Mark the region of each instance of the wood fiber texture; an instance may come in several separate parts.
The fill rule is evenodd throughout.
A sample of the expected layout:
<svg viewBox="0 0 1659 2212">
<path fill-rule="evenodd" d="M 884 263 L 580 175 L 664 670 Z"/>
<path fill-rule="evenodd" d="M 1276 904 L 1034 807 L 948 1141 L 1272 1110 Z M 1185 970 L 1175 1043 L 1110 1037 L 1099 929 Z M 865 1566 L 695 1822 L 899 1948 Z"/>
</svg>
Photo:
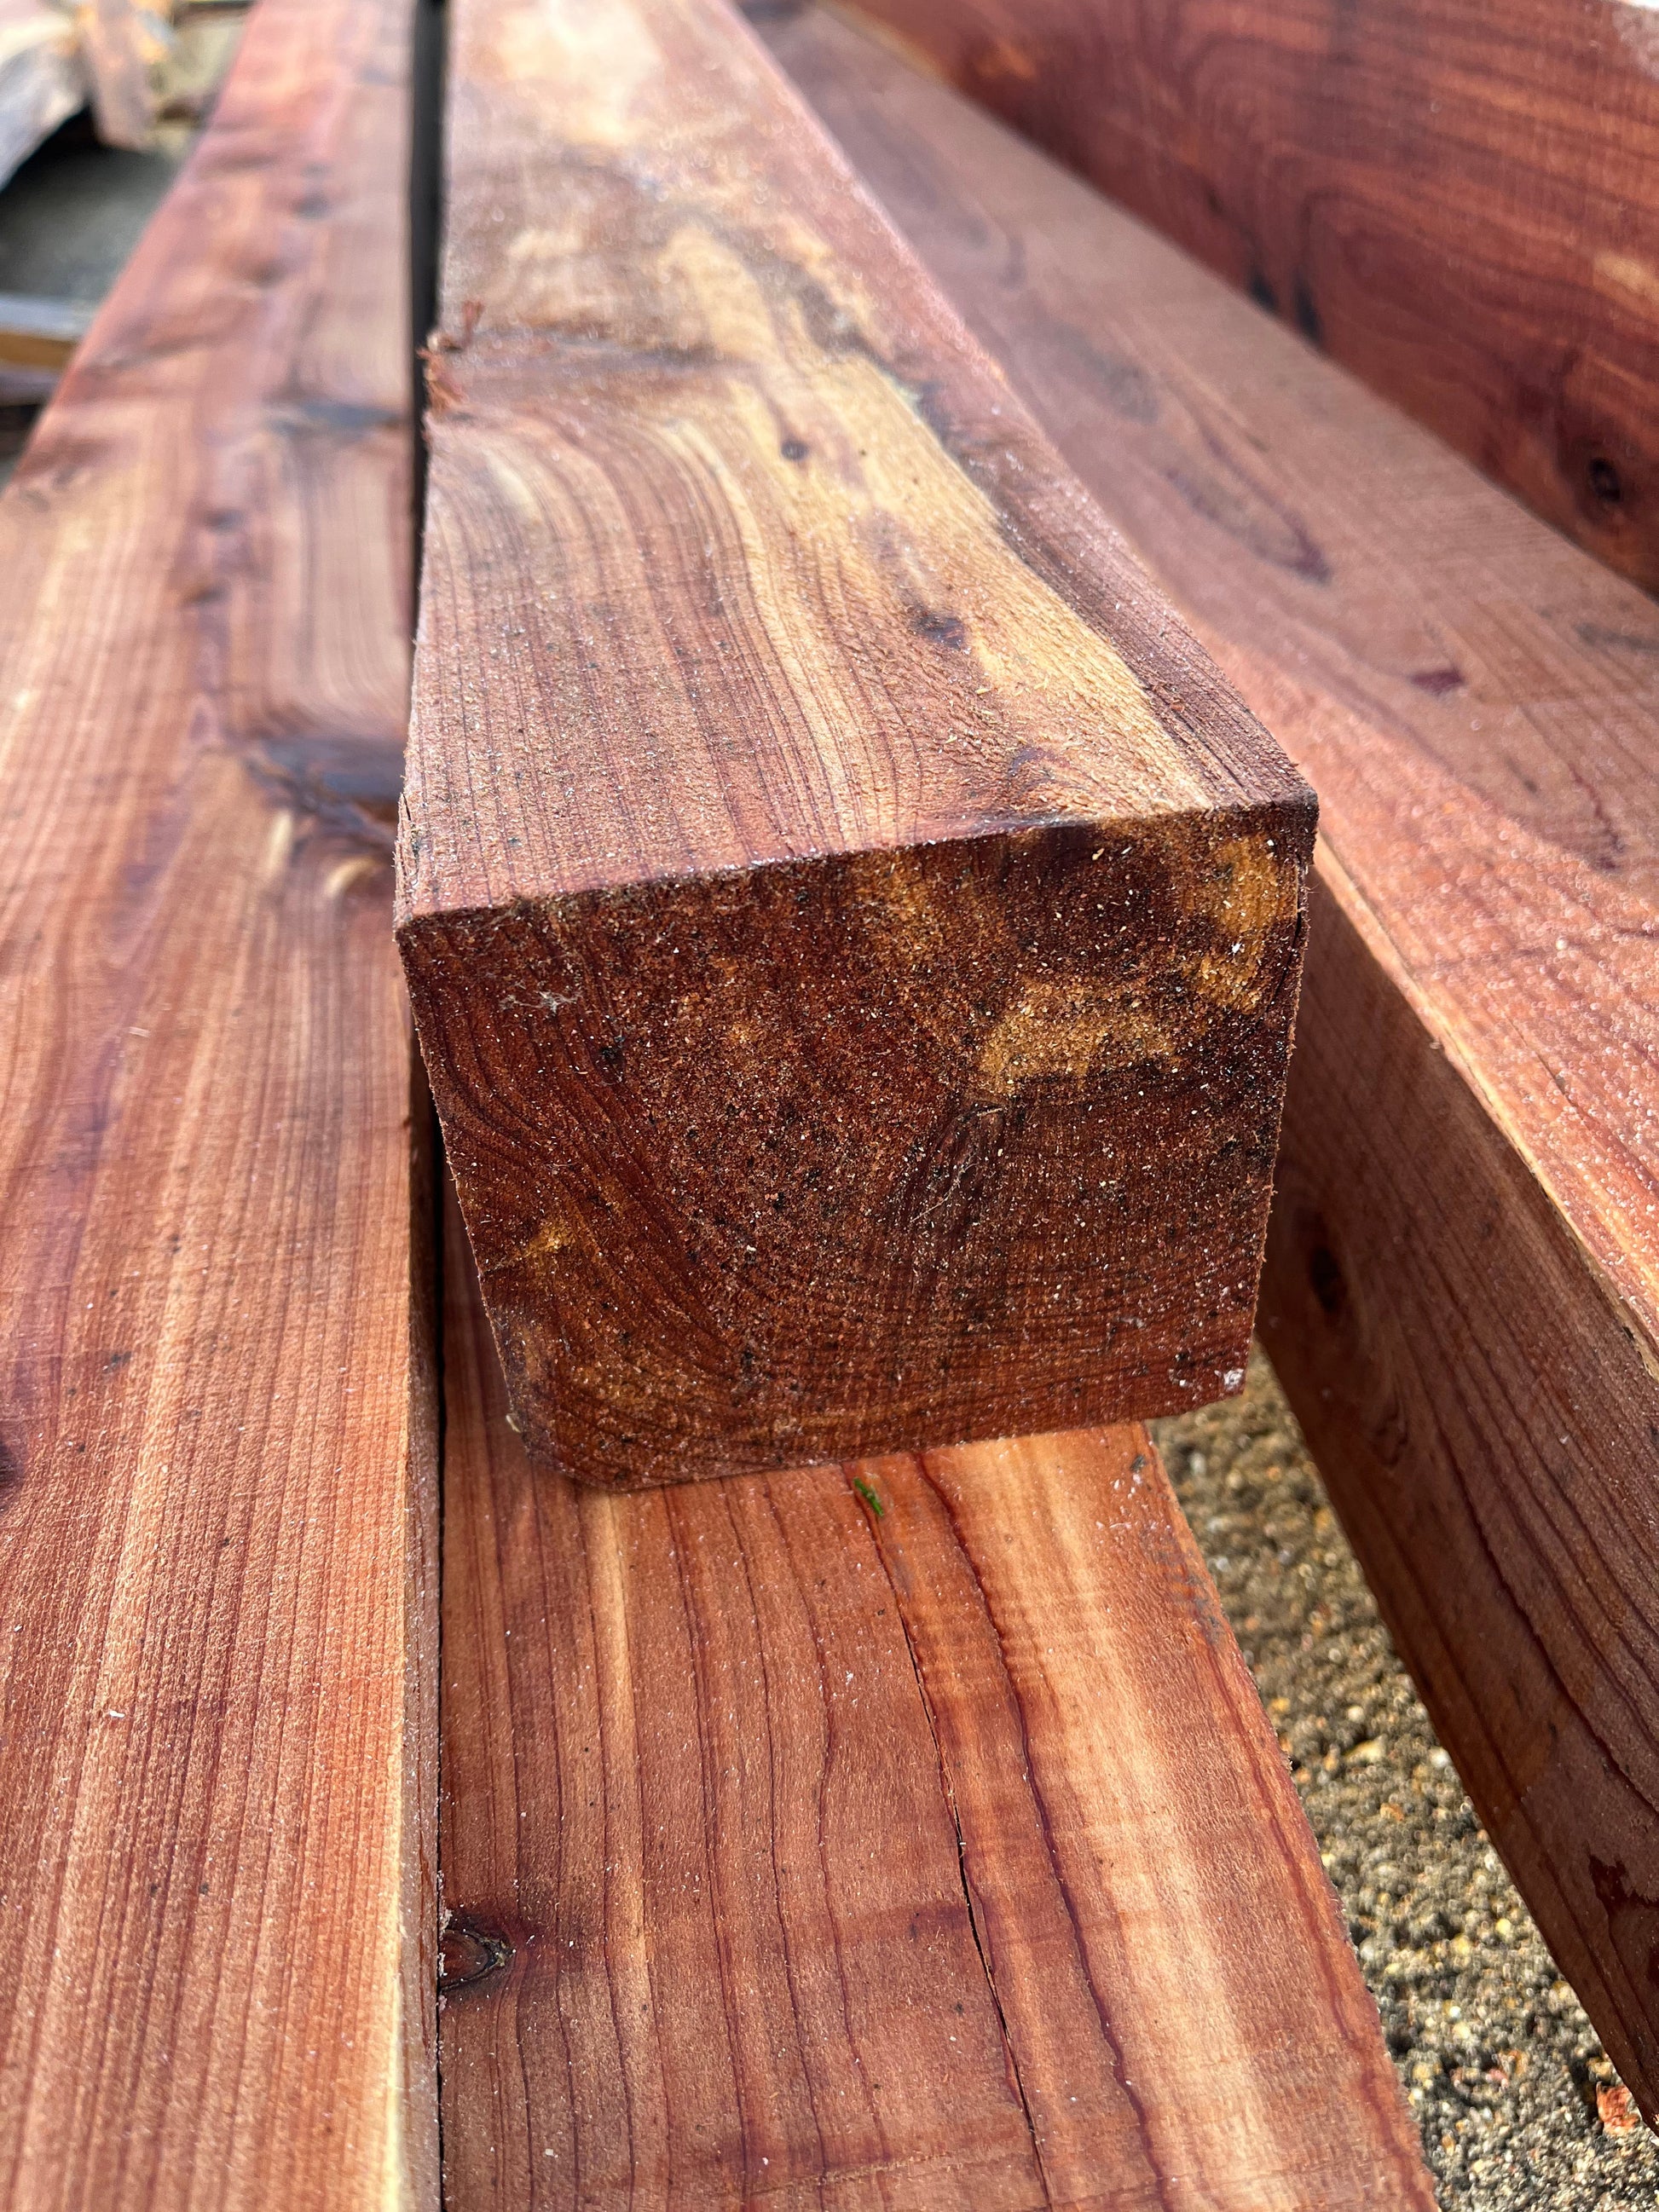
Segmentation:
<svg viewBox="0 0 1659 2212">
<path fill-rule="evenodd" d="M 1650 589 L 1659 586 L 1659 442 L 1650 393 L 1659 373 L 1659 22 L 1635 0 L 1267 0 L 1243 8 L 1233 0 L 858 0 L 937 70 L 1285 319 L 1603 559 Z"/>
<path fill-rule="evenodd" d="M 447 1266 L 443 1849 L 448 1980 L 441 2026 L 447 2203 L 452 2207 L 884 2206 L 896 2212 L 1029 2212 L 1053 2206 L 1267 2212 L 1432 2203 L 1372 2007 L 1267 1721 L 1145 1431 L 1132 1428 L 616 1497 L 534 1470 L 514 1434 L 459 1216 L 452 1208 Z"/>
<path fill-rule="evenodd" d="M 1243 1366 L 1299 953 L 1312 799 L 1147 585 L 725 0 L 461 0 L 453 12 L 443 330 L 431 351 L 431 499 L 398 910 L 416 1015 L 519 1421 L 534 1454 L 583 1478 L 629 1486 L 1165 1410 L 1235 1388 Z"/>
<path fill-rule="evenodd" d="M 1186 259 L 971 107 L 832 18 L 811 13 L 769 33 L 914 244 L 1097 497 L 1195 621 L 1218 662 L 1318 787 L 1323 815 L 1309 953 L 1262 1299 L 1264 1335 L 1394 1632 L 1494 1839 L 1644 2111 L 1659 2111 L 1659 617 L 1651 605 Z"/>
<path fill-rule="evenodd" d="M 264 0 L 204 137 L 88 336 L 0 501 L 0 799 L 7 857 L 0 875 L 0 2203 L 21 2209 L 435 2206 L 435 1444 L 419 1135 L 428 1126 L 391 933 L 391 833 L 408 695 L 412 457 L 407 216 L 410 10 L 398 0 Z"/>
</svg>

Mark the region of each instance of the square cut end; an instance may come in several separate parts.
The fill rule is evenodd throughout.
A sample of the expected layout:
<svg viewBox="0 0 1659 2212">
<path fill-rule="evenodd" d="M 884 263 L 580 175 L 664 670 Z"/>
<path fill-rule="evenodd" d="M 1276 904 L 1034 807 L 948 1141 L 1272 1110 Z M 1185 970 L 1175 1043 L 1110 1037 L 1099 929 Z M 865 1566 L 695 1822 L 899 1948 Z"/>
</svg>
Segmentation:
<svg viewBox="0 0 1659 2212">
<path fill-rule="evenodd" d="M 533 1454 L 580 1480 L 626 1488 L 1149 1416 L 1235 1389 L 1248 1351 L 1300 961 L 1311 806 L 1291 802 L 1111 824 L 1027 825 L 934 845 L 848 854 L 469 912 L 411 914 L 399 932 L 418 1027 L 519 1426 Z"/>
</svg>

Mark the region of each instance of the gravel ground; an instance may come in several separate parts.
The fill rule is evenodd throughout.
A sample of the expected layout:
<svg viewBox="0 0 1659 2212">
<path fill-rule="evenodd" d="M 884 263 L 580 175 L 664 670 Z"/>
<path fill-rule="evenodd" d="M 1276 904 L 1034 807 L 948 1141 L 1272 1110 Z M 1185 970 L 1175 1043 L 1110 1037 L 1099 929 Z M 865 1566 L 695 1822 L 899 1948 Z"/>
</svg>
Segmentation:
<svg viewBox="0 0 1659 2212">
<path fill-rule="evenodd" d="M 1447 2212 L 1604 2212 L 1659 2205 L 1659 2142 L 1638 2124 L 1611 2065 L 1488 1842 L 1397 1658 L 1267 1361 L 1257 1353 L 1242 1399 L 1154 1426 L 1174 1483 L 1274 1723 L 1377 2005 Z"/>
</svg>

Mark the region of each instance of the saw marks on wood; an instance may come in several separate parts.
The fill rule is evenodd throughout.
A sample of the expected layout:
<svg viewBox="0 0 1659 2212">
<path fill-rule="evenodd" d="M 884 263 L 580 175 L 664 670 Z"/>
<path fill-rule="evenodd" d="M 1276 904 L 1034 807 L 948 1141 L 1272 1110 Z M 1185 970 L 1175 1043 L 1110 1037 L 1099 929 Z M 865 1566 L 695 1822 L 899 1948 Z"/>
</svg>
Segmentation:
<svg viewBox="0 0 1659 2212">
<path fill-rule="evenodd" d="M 1218 1395 L 1242 1373 L 1297 963 L 1312 801 L 1153 592 L 744 27 L 718 0 L 465 3 L 453 11 L 443 326 L 431 360 L 432 494 L 399 915 L 416 1018 L 518 1417 L 533 1452 L 570 1473 L 622 1486 L 1151 1412 Z"/>
<path fill-rule="evenodd" d="M 433 2205 L 437 2190 L 432 1972 L 435 1720 L 434 1443 L 412 1051 L 391 933 L 391 833 L 407 702 L 411 469 L 407 221 L 409 11 L 397 0 L 270 0 L 257 12 L 213 124 L 87 337 L 1 501 L 0 680 L 6 864 L 0 874 L 0 1657 L 7 1784 L 0 1806 L 0 2198 L 16 2208 Z"/>
<path fill-rule="evenodd" d="M 1196 620 L 1217 659 L 1318 786 L 1323 832 L 1262 1310 L 1265 1338 L 1402 1652 L 1493 1838 L 1621 2072 L 1650 2112 L 1659 2108 L 1659 1559 L 1651 1507 L 1659 1466 L 1659 619 L 1650 600 L 1599 567 L 1182 256 L 960 100 L 827 16 L 805 14 L 772 33 L 893 215 L 1101 501 Z"/>
<path fill-rule="evenodd" d="M 1131 1428 L 615 1497 L 532 1471 L 514 1434 L 458 1214 L 447 1237 L 443 1850 L 448 1985 L 441 2023 L 447 2201 L 454 2207 L 765 2203 L 1023 2212 L 1045 2206 L 1304 2208 L 1431 2203 L 1374 2014 L 1269 1727 L 1144 1431 Z"/>
</svg>

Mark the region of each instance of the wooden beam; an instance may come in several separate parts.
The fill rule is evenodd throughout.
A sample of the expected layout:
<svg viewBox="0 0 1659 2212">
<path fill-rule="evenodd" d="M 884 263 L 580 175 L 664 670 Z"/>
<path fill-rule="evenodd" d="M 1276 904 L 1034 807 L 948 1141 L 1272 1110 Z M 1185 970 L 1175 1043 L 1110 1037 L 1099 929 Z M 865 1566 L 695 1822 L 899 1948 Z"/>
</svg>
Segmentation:
<svg viewBox="0 0 1659 2212">
<path fill-rule="evenodd" d="M 400 932 L 420 1032 L 521 1426 L 534 1453 L 585 1478 L 629 1486 L 1167 1409 L 1220 1394 L 1242 1377 L 1297 963 L 1312 799 L 1147 586 L 724 0 L 462 0 L 453 12 L 444 330 L 433 352 L 431 507 L 402 867 Z"/>
<path fill-rule="evenodd" d="M 0 2203 L 20 2208 L 435 2205 L 434 1423 L 419 1237 L 424 1194 L 409 1033 L 390 930 L 390 855 L 408 676 L 411 454 L 407 245 L 410 11 L 404 0 L 264 0 L 208 131 L 96 320 L 0 501 L 0 763 L 7 858 L 0 874 L 0 1637 L 5 1784 L 0 1797 Z"/>
<path fill-rule="evenodd" d="M 1371 0 L 1359 11 L 1340 0 L 856 0 L 946 76 L 1291 324 L 1603 559 L 1650 589 L 1659 586 L 1659 438 L 1650 395 L 1659 368 L 1659 28 L 1644 6 L 1621 0 Z"/>
<path fill-rule="evenodd" d="M 1373 2009 L 1267 1720 L 1145 1431 L 1128 1429 L 615 1498 L 534 1471 L 514 1436 L 458 1214 L 451 1213 L 447 1274 L 443 1854 L 450 1976 L 441 2022 L 447 2202 L 453 2208 L 750 2202 L 1015 2212 L 1051 2204 L 1152 2209 L 1188 2200 L 1228 2212 L 1432 2203 Z"/>
<path fill-rule="evenodd" d="M 1659 2106 L 1659 1549 L 1651 1507 L 1659 1463 L 1659 1202 L 1652 1136 L 1658 1111 L 1659 611 L 1180 255 L 951 94 L 825 16 L 809 15 L 770 33 L 884 204 L 1101 501 L 1196 620 L 1220 663 L 1317 784 L 1323 815 L 1312 928 L 1263 1298 L 1265 1337 L 1389 1621 L 1489 1831 L 1643 2110 Z"/>
<path fill-rule="evenodd" d="M 79 301 L 0 293 L 0 368 L 40 370 L 58 376 L 67 365 L 90 325 L 94 308 Z"/>
<path fill-rule="evenodd" d="M 58 299 L 0 294 L 0 404 L 41 404 L 52 396 L 60 375 L 89 325 L 94 310 L 90 305 Z"/>
</svg>

